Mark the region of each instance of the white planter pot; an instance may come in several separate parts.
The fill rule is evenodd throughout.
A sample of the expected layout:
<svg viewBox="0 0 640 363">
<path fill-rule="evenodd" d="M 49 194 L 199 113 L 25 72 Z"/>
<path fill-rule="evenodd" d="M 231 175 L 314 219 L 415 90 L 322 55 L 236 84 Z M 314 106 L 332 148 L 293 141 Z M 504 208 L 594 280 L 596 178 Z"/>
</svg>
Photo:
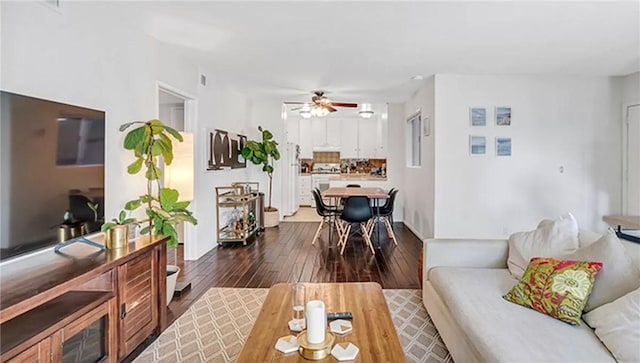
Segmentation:
<svg viewBox="0 0 640 363">
<path fill-rule="evenodd" d="M 167 285 L 167 292 L 166 290 L 167 298 L 167 307 L 172 300 L 180 269 L 177 265 L 167 265 L 167 279 L 166 277 Z"/>
<path fill-rule="evenodd" d="M 279 211 L 275 210 L 277 211 L 265 211 L 264 214 L 264 227 L 266 228 L 275 227 L 279 225 Z"/>
</svg>

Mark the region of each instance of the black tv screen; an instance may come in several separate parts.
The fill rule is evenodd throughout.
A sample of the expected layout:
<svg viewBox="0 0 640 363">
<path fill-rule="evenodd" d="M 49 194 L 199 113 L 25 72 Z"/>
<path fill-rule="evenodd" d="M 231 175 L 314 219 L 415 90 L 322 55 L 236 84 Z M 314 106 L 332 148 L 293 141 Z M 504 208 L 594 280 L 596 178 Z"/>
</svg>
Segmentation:
<svg viewBox="0 0 640 363">
<path fill-rule="evenodd" d="M 102 222 L 104 205 L 105 112 L 97 110 L 1 91 L 0 98 L 0 258 L 4 259 L 56 244 L 60 241 L 96 231 Z"/>
</svg>

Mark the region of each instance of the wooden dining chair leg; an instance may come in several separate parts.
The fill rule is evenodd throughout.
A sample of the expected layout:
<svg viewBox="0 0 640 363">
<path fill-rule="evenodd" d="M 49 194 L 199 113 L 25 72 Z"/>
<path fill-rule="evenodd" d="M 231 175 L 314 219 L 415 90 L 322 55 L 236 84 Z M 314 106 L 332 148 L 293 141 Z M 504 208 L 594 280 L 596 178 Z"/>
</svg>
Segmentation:
<svg viewBox="0 0 640 363">
<path fill-rule="evenodd" d="M 344 224 L 339 219 L 335 219 L 334 222 L 338 236 L 337 246 L 339 246 L 341 245 L 343 241 L 343 237 L 345 228 Z"/>
<path fill-rule="evenodd" d="M 366 231 L 369 238 L 369 240 L 373 232 L 374 226 L 375 228 L 375 222 L 373 217 L 372 219 L 368 220 L 367 223 L 367 227 Z"/>
<path fill-rule="evenodd" d="M 312 243 L 313 246 L 318 238 L 322 228 L 323 228 L 325 222 L 325 218 L 324 216 L 322 220 L 321 220 L 317 230 L 314 236 Z"/>
<path fill-rule="evenodd" d="M 371 242 L 370 236 L 368 233 L 364 233 L 363 236 L 364 239 L 366 243 L 369 247 L 373 254 L 375 255 L 375 251 L 373 247 L 372 240 Z M 365 227 L 364 223 L 361 223 L 361 224 L 363 228 Z"/>
<path fill-rule="evenodd" d="M 351 224 L 349 224 L 346 229 L 346 231 L 344 234 L 342 247 L 340 253 L 342 255 L 345 249 L 346 245 L 349 235 L 351 228 Z"/>
<path fill-rule="evenodd" d="M 384 220 L 388 235 L 392 238 L 393 241 L 396 246 L 398 245 L 396 237 L 392 228 L 392 226 L 388 218 L 389 217 L 384 217 Z"/>
</svg>

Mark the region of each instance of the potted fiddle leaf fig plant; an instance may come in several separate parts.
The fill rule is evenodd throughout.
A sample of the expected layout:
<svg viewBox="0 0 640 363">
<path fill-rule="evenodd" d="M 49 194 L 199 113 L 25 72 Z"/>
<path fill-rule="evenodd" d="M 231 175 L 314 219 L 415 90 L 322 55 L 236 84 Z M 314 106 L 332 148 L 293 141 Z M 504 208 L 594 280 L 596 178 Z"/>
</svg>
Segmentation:
<svg viewBox="0 0 640 363">
<path fill-rule="evenodd" d="M 133 152 L 136 160 L 127 167 L 128 174 L 137 174 L 143 171 L 146 181 L 146 193 L 126 203 L 125 210 L 132 211 L 144 207 L 147 220 L 141 223 L 146 224 L 141 230 L 141 234 L 163 235 L 169 236 L 168 247 L 174 247 L 178 245 L 178 238 L 175 225 L 182 222 L 197 224 L 197 220 L 188 208 L 190 201 L 179 201 L 179 190 L 163 187 L 162 178 L 164 168 L 170 166 L 173 160 L 173 139 L 178 142 L 183 142 L 182 134 L 158 120 L 154 119 L 145 122 L 141 121 L 132 122 L 121 125 L 120 132 L 127 132 L 124 139 L 124 148 Z M 178 266 L 167 266 L 167 304 L 170 302 L 180 270 Z"/>
<path fill-rule="evenodd" d="M 262 165 L 262 171 L 267 174 L 269 181 L 268 206 L 264 208 L 265 215 L 264 222 L 264 227 L 274 227 L 279 225 L 279 216 L 278 209 L 272 206 L 272 191 L 274 164 L 275 161 L 280 159 L 280 154 L 277 147 L 278 143 L 273 138 L 273 134 L 269 131 L 264 129 L 260 126 L 257 127 L 260 132 L 262 137 L 262 141 L 258 141 L 252 140 L 248 141 L 241 152 L 244 158 L 256 165 Z"/>
</svg>

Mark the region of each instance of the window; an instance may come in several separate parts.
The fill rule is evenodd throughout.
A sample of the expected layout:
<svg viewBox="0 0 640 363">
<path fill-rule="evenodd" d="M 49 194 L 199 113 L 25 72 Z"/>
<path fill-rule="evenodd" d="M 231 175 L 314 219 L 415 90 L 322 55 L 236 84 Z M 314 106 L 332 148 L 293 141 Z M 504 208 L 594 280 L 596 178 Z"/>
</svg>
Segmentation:
<svg viewBox="0 0 640 363">
<path fill-rule="evenodd" d="M 421 166 L 421 116 L 420 111 L 407 120 L 407 140 L 409 141 L 407 144 L 407 165 L 410 166 L 417 167 Z"/>
</svg>

